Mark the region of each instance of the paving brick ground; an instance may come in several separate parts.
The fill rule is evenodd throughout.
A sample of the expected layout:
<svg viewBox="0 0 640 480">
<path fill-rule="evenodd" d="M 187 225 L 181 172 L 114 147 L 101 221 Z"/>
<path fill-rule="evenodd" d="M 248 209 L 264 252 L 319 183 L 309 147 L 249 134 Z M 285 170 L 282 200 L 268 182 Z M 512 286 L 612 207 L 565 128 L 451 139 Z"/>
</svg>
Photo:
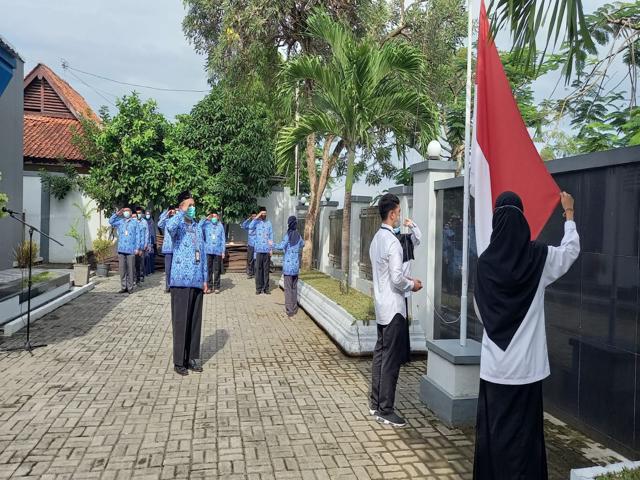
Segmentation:
<svg viewBox="0 0 640 480">
<path fill-rule="evenodd" d="M 115 277 L 102 282 L 93 290 L 35 323 L 32 340 L 50 343 L 30 356 L 25 353 L 0 353 L 0 478 L 83 479 L 200 479 L 390 479 L 394 478 L 471 479 L 473 448 L 473 432 L 447 429 L 423 407 L 418 397 L 418 378 L 425 370 L 425 358 L 418 358 L 402 369 L 397 407 L 410 421 L 410 427 L 396 430 L 377 424 L 368 416 L 367 405 L 370 359 L 346 358 L 304 312 L 290 320 L 284 315 L 283 294 L 275 289 L 273 295 L 255 297 L 253 285 L 241 275 L 226 275 L 221 295 L 207 295 L 204 308 L 203 345 L 204 373 L 178 377 L 172 370 L 169 296 L 161 291 L 162 274 L 156 274 L 133 296 L 118 295 Z M 547 428 L 552 478 L 567 479 L 569 468 L 607 459 L 592 443 L 566 426 L 549 423 Z M 0 339 L 0 348 L 17 345 L 23 338 Z"/>
</svg>

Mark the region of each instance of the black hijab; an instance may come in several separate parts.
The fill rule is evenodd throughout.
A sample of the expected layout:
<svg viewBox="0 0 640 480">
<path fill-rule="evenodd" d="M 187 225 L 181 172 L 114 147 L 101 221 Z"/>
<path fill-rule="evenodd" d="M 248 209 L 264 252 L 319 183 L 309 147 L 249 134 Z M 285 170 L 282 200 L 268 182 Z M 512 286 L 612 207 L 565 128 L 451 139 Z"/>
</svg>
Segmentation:
<svg viewBox="0 0 640 480">
<path fill-rule="evenodd" d="M 502 351 L 506 350 L 528 311 L 538 288 L 548 252 L 548 246 L 531 240 L 531 232 L 525 216 L 522 202 L 518 195 L 512 192 L 504 192 L 496 200 L 492 223 L 493 229 L 489 246 L 479 258 L 478 263 L 474 296 L 487 335 Z"/>
<path fill-rule="evenodd" d="M 288 229 L 287 233 L 290 247 L 294 247 L 298 243 L 301 237 L 297 229 L 297 218 L 294 216 L 290 216 L 288 219 Z"/>
</svg>

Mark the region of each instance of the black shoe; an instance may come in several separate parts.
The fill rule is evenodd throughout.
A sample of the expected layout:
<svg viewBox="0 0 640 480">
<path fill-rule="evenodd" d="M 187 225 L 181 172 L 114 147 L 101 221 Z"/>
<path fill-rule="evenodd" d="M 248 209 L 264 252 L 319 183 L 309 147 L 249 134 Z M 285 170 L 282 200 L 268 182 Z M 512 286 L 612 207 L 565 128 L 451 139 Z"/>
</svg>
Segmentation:
<svg viewBox="0 0 640 480">
<path fill-rule="evenodd" d="M 129 295 L 133 293 L 133 289 L 129 290 L 127 290 L 127 294 L 129 294 Z"/>
<path fill-rule="evenodd" d="M 201 373 L 203 370 L 203 368 L 199 360 L 190 360 L 189 363 L 189 369 L 195 372 Z"/>
<path fill-rule="evenodd" d="M 256 295 L 260 295 L 262 292 L 257 291 L 256 294 Z"/>
<path fill-rule="evenodd" d="M 180 375 L 183 376 L 187 376 L 188 374 L 188 370 L 184 366 L 180 366 L 176 365 L 174 367 L 175 372 Z"/>
<path fill-rule="evenodd" d="M 264 291 L 263 293 L 267 295 L 271 295 L 271 292 L 269 291 Z"/>
<path fill-rule="evenodd" d="M 144 282 L 145 280 L 145 279 L 143 276 L 141 279 L 141 282 Z"/>
<path fill-rule="evenodd" d="M 395 413 L 384 415 L 377 414 L 376 419 L 377 421 L 386 425 L 390 425 L 394 427 L 403 427 L 407 425 L 407 421 Z"/>
<path fill-rule="evenodd" d="M 128 292 L 128 290 L 126 289 L 122 289 L 117 293 L 122 294 Z"/>
<path fill-rule="evenodd" d="M 165 288 L 165 293 L 170 293 L 170 289 L 169 288 Z"/>
</svg>

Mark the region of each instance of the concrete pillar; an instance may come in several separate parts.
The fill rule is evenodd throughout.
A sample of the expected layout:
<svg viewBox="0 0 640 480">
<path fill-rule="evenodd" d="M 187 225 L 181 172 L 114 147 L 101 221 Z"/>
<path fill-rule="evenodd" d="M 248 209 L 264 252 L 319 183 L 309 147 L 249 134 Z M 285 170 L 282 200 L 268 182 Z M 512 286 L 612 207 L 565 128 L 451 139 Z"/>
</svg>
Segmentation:
<svg viewBox="0 0 640 480">
<path fill-rule="evenodd" d="M 351 219 L 350 242 L 350 286 L 357 287 L 360 276 L 360 272 L 359 265 L 361 245 L 360 246 L 361 229 L 360 213 L 361 209 L 369 206 L 373 198 L 369 196 L 351 196 Z M 370 294 L 370 291 L 365 291 L 366 294 Z"/>
<path fill-rule="evenodd" d="M 339 203 L 336 201 L 323 201 L 320 206 L 318 226 L 319 246 L 320 251 L 318 255 L 319 263 L 317 269 L 324 273 L 330 274 L 329 249 L 329 237 L 330 229 L 329 218 L 330 214 L 336 210 Z"/>
<path fill-rule="evenodd" d="M 415 259 L 412 272 L 415 277 L 423 281 L 424 288 L 413 296 L 412 309 L 413 318 L 421 322 L 427 339 L 433 339 L 434 325 L 434 309 L 433 305 L 435 289 L 438 279 L 435 279 L 436 251 L 437 211 L 436 193 L 434 187 L 436 181 L 452 178 L 455 174 L 456 163 L 436 160 L 428 160 L 411 166 L 414 181 L 413 188 L 413 220 L 420 226 L 423 236 L 423 241 L 415 250 Z"/>
</svg>

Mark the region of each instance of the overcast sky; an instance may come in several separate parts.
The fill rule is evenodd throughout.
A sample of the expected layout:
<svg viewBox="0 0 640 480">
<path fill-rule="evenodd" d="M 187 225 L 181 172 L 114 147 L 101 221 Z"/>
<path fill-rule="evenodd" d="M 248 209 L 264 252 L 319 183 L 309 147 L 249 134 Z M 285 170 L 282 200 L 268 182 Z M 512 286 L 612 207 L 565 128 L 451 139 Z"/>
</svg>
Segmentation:
<svg viewBox="0 0 640 480">
<path fill-rule="evenodd" d="M 162 88 L 208 90 L 207 77 L 204 67 L 205 58 L 196 54 L 184 36 L 181 27 L 184 11 L 182 0 L 0 0 L 0 32 L 18 51 L 26 61 L 25 74 L 40 62 L 46 64 L 78 90 L 95 110 L 106 103 L 114 111 L 115 98 L 131 92 L 132 88 L 78 73 L 65 72 L 61 66 L 61 59 L 65 59 L 74 68 L 120 81 Z M 160 111 L 171 119 L 177 114 L 188 112 L 206 93 L 165 92 L 136 87 L 144 98 L 151 97 L 157 100 Z M 541 99 L 549 96 L 556 84 L 557 76 L 550 76 L 535 83 L 536 97 Z M 369 187 L 361 183 L 354 186 L 354 194 L 374 195 L 393 183 L 385 182 L 378 187 Z M 509 35 L 499 35 L 498 47 L 509 48 Z M 590 0 L 587 7 L 589 12 L 606 2 L 605 0 Z M 334 199 L 341 199 L 343 190 L 338 187 L 334 192 Z M 476 14 L 480 0 L 474 0 Z M 563 94 L 561 85 L 555 96 Z"/>
</svg>

